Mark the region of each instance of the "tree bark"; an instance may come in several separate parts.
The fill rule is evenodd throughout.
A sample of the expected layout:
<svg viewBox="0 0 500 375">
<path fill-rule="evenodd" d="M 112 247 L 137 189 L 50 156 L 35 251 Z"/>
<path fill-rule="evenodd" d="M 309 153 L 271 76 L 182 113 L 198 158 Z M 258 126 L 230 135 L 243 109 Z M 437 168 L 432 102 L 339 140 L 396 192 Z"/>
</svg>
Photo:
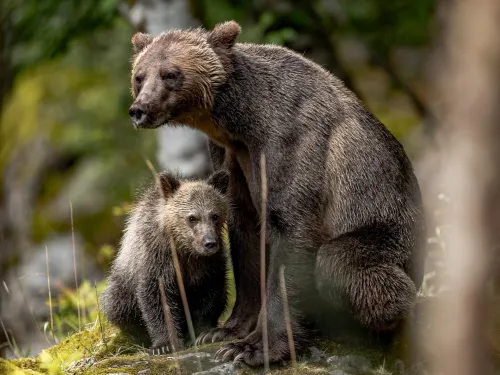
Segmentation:
<svg viewBox="0 0 500 375">
<path fill-rule="evenodd" d="M 452 209 L 447 218 L 450 228 L 447 234 L 447 249 L 445 256 L 448 274 L 445 280 L 450 291 L 438 300 L 428 316 L 433 327 L 433 337 L 427 339 L 427 344 L 433 347 L 429 356 L 432 374 L 457 375 L 490 374 L 491 370 L 487 334 L 491 309 L 488 288 L 494 269 L 494 247 L 499 241 L 500 207 L 500 149 L 497 144 L 500 137 L 500 45 L 497 40 L 500 33 L 500 2 L 496 0 L 461 0 L 447 3 L 447 19 L 442 42 L 436 60 L 439 64 L 433 77 L 437 119 L 441 124 L 438 135 L 438 141 L 441 146 L 440 157 L 444 167 L 435 177 L 435 181 L 441 184 L 451 199 Z"/>
</svg>

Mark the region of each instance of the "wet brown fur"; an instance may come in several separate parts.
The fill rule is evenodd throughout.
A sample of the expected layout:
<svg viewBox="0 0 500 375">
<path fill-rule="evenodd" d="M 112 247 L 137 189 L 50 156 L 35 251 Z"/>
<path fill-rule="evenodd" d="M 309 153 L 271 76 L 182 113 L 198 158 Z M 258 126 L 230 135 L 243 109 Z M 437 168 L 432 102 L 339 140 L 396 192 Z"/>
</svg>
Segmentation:
<svg viewBox="0 0 500 375">
<path fill-rule="evenodd" d="M 241 28 L 234 22 L 226 22 L 209 31 L 200 29 L 168 31 L 147 43 L 135 41 L 136 56 L 132 71 L 134 105 L 148 113 L 137 126 L 147 128 L 183 123 L 204 131 L 211 137 L 210 147 L 214 168 L 224 167 L 230 171 L 229 185 L 234 211 L 229 224 L 237 297 L 233 313 L 224 326 L 203 334 L 201 342 L 244 338 L 240 343 L 225 345 L 219 355 L 255 365 L 263 364 L 262 333 L 258 322 L 259 297 L 260 154 L 265 152 L 269 191 L 267 208 L 268 284 L 268 324 L 271 362 L 289 357 L 279 283 L 279 267 L 284 264 L 294 339 L 299 350 L 311 335 L 310 326 L 326 331 L 329 322 L 337 321 L 336 316 L 346 313 L 358 324 L 372 332 L 392 331 L 411 310 L 422 279 L 422 259 L 419 251 L 424 226 L 420 190 L 411 165 L 401 145 L 376 117 L 334 76 L 302 55 L 278 46 L 235 43 Z M 185 73 L 183 81 L 177 80 L 178 89 L 163 81 L 160 69 L 173 70 L 175 65 Z M 134 78 L 142 75 L 146 86 L 139 86 Z"/>
<path fill-rule="evenodd" d="M 172 237 L 177 252 L 194 327 L 196 332 L 215 326 L 226 305 L 228 292 L 226 276 L 227 258 L 223 240 L 224 226 L 228 219 L 229 209 L 226 193 L 228 180 L 227 172 L 215 172 L 207 181 L 187 181 L 179 180 L 169 173 L 164 172 L 159 175 L 159 186 L 155 184 L 145 189 L 127 221 L 126 228 L 118 254 L 112 265 L 107 287 L 101 297 L 101 306 L 109 321 L 131 335 L 138 341 L 157 349 L 169 350 L 170 335 L 175 334 L 184 343 L 189 342 L 186 319 L 176 279 L 170 244 Z M 176 332 L 169 332 L 165 321 L 159 288 L 159 278 L 163 278 L 166 298 Z M 203 239 L 207 232 L 216 236 L 218 247 L 208 253 L 203 246 Z M 190 223 L 189 216 L 196 216 L 197 221 Z M 218 220 L 210 221 L 214 214 L 218 215 Z"/>
</svg>

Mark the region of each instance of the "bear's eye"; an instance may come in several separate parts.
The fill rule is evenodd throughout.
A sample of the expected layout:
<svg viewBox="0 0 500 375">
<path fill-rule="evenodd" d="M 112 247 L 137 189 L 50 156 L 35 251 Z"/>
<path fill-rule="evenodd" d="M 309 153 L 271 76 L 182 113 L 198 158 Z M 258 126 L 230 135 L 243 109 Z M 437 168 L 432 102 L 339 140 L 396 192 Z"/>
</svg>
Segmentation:
<svg viewBox="0 0 500 375">
<path fill-rule="evenodd" d="M 190 215 L 188 218 L 188 219 L 190 223 L 194 223 L 196 221 L 196 217 L 194 215 Z"/>
<path fill-rule="evenodd" d="M 177 73 L 173 72 L 169 72 L 167 73 L 166 73 L 162 75 L 162 79 L 167 80 L 173 80 L 177 78 Z"/>
<path fill-rule="evenodd" d="M 216 222 L 219 220 L 219 216 L 217 214 L 213 214 L 215 215 L 212 215 L 212 219 L 215 223 Z"/>
<path fill-rule="evenodd" d="M 135 76 L 135 80 L 136 84 L 141 84 L 143 79 L 141 76 Z"/>
</svg>

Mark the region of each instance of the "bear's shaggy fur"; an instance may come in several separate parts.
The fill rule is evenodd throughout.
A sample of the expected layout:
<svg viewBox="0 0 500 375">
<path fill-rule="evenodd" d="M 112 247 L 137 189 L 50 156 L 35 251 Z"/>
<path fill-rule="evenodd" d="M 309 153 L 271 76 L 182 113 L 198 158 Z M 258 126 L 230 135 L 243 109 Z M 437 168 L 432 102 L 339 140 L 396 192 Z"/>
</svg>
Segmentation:
<svg viewBox="0 0 500 375">
<path fill-rule="evenodd" d="M 182 344 L 188 342 L 188 329 L 172 256 L 171 239 L 176 248 L 192 320 L 196 332 L 217 326 L 217 321 L 227 304 L 227 259 L 223 238 L 224 224 L 227 220 L 229 212 L 228 202 L 225 196 L 228 183 L 228 172 L 217 171 L 206 181 L 180 181 L 166 171 L 158 175 L 159 183 L 146 189 L 128 219 L 120 249 L 113 263 L 107 287 L 100 298 L 104 313 L 111 322 L 140 341 L 158 351 L 168 350 L 172 339 Z M 162 304 L 158 278 L 163 278 L 165 295 L 175 332 L 169 331 Z"/>
<path fill-rule="evenodd" d="M 419 250 L 424 226 L 420 190 L 410 162 L 402 146 L 378 119 L 334 76 L 316 64 L 291 50 L 277 46 L 235 43 L 241 27 L 234 22 L 225 22 L 208 31 L 201 29 L 168 31 L 154 38 L 140 33 L 133 36 L 134 54 L 132 74 L 132 92 L 135 100 L 129 111 L 133 123 L 140 128 L 153 128 L 166 124 L 183 123 L 203 131 L 213 140 L 210 145 L 214 166 L 228 168 L 230 175 L 229 188 L 235 210 L 228 225 L 237 292 L 237 300 L 231 316 L 224 325 L 201 336 L 201 342 L 241 338 L 241 342 L 225 345 L 217 355 L 256 365 L 263 364 L 262 331 L 257 319 L 260 304 L 259 291 L 259 237 L 261 189 L 260 153 L 265 153 L 268 180 L 267 229 L 268 262 L 267 311 L 270 361 L 278 361 L 289 356 L 279 277 L 281 265 L 285 266 L 285 275 L 294 339 L 299 348 L 311 335 L 305 323 L 317 323 L 320 328 L 339 311 L 348 313 L 357 323 L 373 332 L 392 331 L 411 310 L 422 281 L 422 261 Z"/>
</svg>

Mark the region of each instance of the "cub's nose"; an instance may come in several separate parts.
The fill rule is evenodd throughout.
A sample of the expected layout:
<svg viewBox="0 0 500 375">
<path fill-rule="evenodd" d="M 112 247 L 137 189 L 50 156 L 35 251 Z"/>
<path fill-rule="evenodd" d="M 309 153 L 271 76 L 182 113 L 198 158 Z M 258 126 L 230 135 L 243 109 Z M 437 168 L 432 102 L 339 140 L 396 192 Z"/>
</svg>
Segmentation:
<svg viewBox="0 0 500 375">
<path fill-rule="evenodd" d="M 146 122 L 147 116 L 147 111 L 145 107 L 139 104 L 133 104 L 129 109 L 129 114 L 132 121 L 135 127 L 140 127 Z"/>
<path fill-rule="evenodd" d="M 211 239 L 208 239 L 204 241 L 204 246 L 207 250 L 212 251 L 214 251 L 215 250 L 217 245 L 216 241 Z"/>
</svg>

